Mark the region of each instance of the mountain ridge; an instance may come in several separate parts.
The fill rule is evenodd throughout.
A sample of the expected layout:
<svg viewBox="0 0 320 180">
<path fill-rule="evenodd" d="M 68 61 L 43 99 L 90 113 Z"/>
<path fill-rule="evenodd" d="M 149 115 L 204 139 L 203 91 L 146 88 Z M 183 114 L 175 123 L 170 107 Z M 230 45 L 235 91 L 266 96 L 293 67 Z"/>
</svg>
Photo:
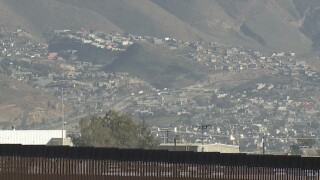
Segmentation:
<svg viewBox="0 0 320 180">
<path fill-rule="evenodd" d="M 0 0 L 1 10 L 0 24 L 9 24 L 21 26 L 28 30 L 35 36 L 42 36 L 43 33 L 56 29 L 67 29 L 78 30 L 82 28 L 108 32 L 126 32 L 139 35 L 147 35 L 157 37 L 172 37 L 178 39 L 192 41 L 216 41 L 234 44 L 239 44 L 260 50 L 263 49 L 271 52 L 276 51 L 293 51 L 302 54 L 307 53 L 319 47 L 318 36 L 320 29 L 317 24 L 320 18 L 317 14 L 317 8 L 320 7 L 320 1 L 314 0 L 307 0 L 303 1 L 295 0 L 285 0 L 281 1 L 271 0 L 243 0 L 239 1 L 227 0 L 181 0 L 177 1 L 161 0 L 94 0 L 90 1 L 80 0 Z"/>
</svg>

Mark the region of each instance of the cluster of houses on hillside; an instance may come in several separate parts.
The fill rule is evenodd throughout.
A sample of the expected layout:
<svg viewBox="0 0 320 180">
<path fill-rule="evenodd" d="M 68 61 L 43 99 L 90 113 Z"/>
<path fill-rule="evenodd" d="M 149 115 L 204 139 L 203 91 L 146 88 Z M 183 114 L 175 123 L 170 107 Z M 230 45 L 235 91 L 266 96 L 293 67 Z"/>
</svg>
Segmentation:
<svg viewBox="0 0 320 180">
<path fill-rule="evenodd" d="M 28 36 L 27 32 L 26 32 L 21 29 L 15 28 L 12 29 L 8 28 L 0 28 L 0 33 L 2 37 L 1 39 L 0 37 L 0 47 L 1 57 L 13 58 L 18 59 L 34 59 L 44 57 L 46 57 L 48 53 L 46 45 L 32 41 Z"/>
<path fill-rule="evenodd" d="M 240 143 L 240 151 L 255 151 L 260 149 L 263 137 L 268 137 L 266 143 L 269 151 L 285 152 L 296 141 L 292 139 L 300 136 L 317 137 L 320 133 L 320 126 L 317 122 L 320 108 L 319 102 L 318 85 L 320 81 L 320 74 L 305 63 L 297 60 L 294 53 L 276 53 L 268 55 L 239 46 L 231 46 L 219 43 L 190 42 L 177 40 L 173 38 L 158 38 L 114 33 L 110 34 L 83 30 L 75 32 L 67 30 L 58 30 L 53 32 L 58 36 L 93 46 L 108 51 L 125 51 L 136 42 L 145 41 L 150 43 L 166 45 L 174 49 L 184 48 L 188 47 L 191 51 L 185 55 L 188 59 L 210 68 L 213 76 L 217 73 L 241 73 L 247 70 L 261 70 L 269 72 L 268 76 L 259 78 L 253 77 L 245 83 L 239 83 L 235 86 L 217 86 L 208 82 L 199 88 L 193 87 L 179 89 L 171 88 L 158 89 L 143 81 L 125 72 L 121 73 L 108 73 L 102 70 L 102 65 L 82 60 L 75 55 L 75 50 L 68 49 L 70 59 L 65 59 L 60 52 L 49 52 L 46 46 L 35 42 L 21 35 L 24 31 L 17 29 L 0 32 L 6 36 L 0 39 L 1 73 L 27 83 L 61 98 L 61 91 L 63 87 L 64 94 L 63 99 L 66 104 L 70 106 L 71 111 L 66 113 L 67 120 L 76 117 L 80 114 L 101 113 L 108 109 L 115 109 L 130 112 L 136 118 L 148 120 L 155 125 L 152 129 L 153 134 L 160 138 L 167 138 L 164 129 L 170 129 L 169 142 L 179 136 L 181 142 L 190 143 L 194 142 L 223 143 L 236 145 Z M 197 126 L 203 124 L 211 125 L 202 133 Z M 165 122 L 168 118 L 170 126 L 155 122 L 159 120 Z M 39 126 L 45 127 L 49 124 L 45 123 Z M 12 73 L 6 73 L 8 69 Z"/>
<path fill-rule="evenodd" d="M 89 44 L 98 48 L 105 49 L 113 51 L 124 51 L 130 46 L 134 43 L 130 39 L 117 33 L 112 34 L 108 34 L 103 32 L 96 33 L 81 29 L 81 30 L 76 32 L 72 32 L 68 30 L 58 30 L 54 31 L 56 35 L 62 38 L 67 38 L 81 42 L 85 44 Z"/>
<path fill-rule="evenodd" d="M 313 138 L 318 137 L 320 131 L 318 121 L 320 107 L 319 102 L 316 98 L 318 92 L 316 87 L 295 81 L 286 83 L 281 82 L 269 83 L 259 83 L 249 86 L 242 90 L 237 90 L 234 92 L 218 90 L 213 91 L 193 90 L 170 91 L 154 97 L 150 94 L 143 101 L 131 106 L 131 110 L 136 113 L 141 117 L 159 116 L 161 114 L 178 115 L 178 121 L 170 126 L 158 126 L 159 129 L 164 128 L 172 128 L 179 127 L 186 141 L 197 141 L 201 136 L 201 130 L 188 132 L 188 128 L 193 125 L 207 124 L 211 125 L 210 130 L 206 134 L 205 142 L 231 143 L 229 144 L 240 143 L 242 150 L 249 151 L 257 150 L 261 145 L 262 137 L 266 136 L 271 139 L 267 142 L 270 151 L 288 151 L 290 146 L 297 140 L 292 138 L 301 136 Z M 160 137 L 165 136 L 165 132 L 153 131 Z M 195 95 L 202 96 L 202 99 L 190 98 Z"/>
</svg>

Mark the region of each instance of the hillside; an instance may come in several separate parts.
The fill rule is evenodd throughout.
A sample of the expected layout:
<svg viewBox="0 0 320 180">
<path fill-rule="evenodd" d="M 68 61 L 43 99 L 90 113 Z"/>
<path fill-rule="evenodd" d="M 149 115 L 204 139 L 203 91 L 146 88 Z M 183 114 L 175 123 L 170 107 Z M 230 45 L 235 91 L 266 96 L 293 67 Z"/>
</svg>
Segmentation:
<svg viewBox="0 0 320 180">
<path fill-rule="evenodd" d="M 57 29 L 67 29 L 78 30 L 82 28 L 101 30 L 109 32 L 116 31 L 121 32 L 123 31 L 105 18 L 95 12 L 61 3 L 55 0 L 30 0 L 26 1 L 22 0 L 0 0 L 5 6 L 7 10 L 11 10 L 14 14 L 14 17 L 17 17 L 17 21 L 12 21 L 17 25 L 22 25 L 27 24 L 26 28 L 30 30 L 34 34 L 40 36 L 45 32 Z M 10 15 L 8 18 L 12 17 Z"/>
<path fill-rule="evenodd" d="M 163 0 L 93 0 L 89 1 L 81 0 L 0 0 L 0 24 L 12 24 L 21 26 L 26 28 L 36 36 L 42 36 L 42 33 L 56 29 L 71 29 L 76 30 L 82 28 L 93 29 L 108 32 L 114 31 L 123 32 L 127 32 L 139 35 L 148 35 L 158 37 L 163 37 L 168 36 L 183 40 L 198 41 L 221 41 L 233 44 L 241 44 L 253 48 L 262 49 L 272 51 L 293 51 L 299 53 L 307 53 L 319 47 L 318 36 L 320 30 L 317 24 L 319 22 L 318 8 L 320 4 L 319 0 L 243 0 L 239 1 L 229 0 L 181 0 L 177 1 Z"/>
<path fill-rule="evenodd" d="M 192 27 L 187 23 L 181 20 L 173 14 L 168 13 L 167 11 L 155 4 L 149 0 L 135 0 L 131 1 L 125 0 L 93 0 L 89 1 L 83 0 L 59 0 L 60 2 L 64 2 L 77 7 L 88 9 L 92 11 L 96 12 L 108 19 L 116 25 L 125 31 L 128 32 L 139 35 L 148 35 L 158 37 L 162 37 L 167 36 L 174 37 L 178 39 L 197 40 L 213 40 L 213 38 L 198 30 Z"/>
<path fill-rule="evenodd" d="M 77 50 L 76 54 L 79 58 L 81 60 L 89 60 L 93 62 L 91 63 L 98 64 L 108 64 L 112 62 L 117 57 L 119 53 L 117 52 L 110 51 L 106 51 L 100 48 L 96 48 L 90 45 L 85 44 L 80 42 L 74 41 L 68 39 L 58 38 L 54 38 L 48 41 L 48 47 L 49 51 L 54 52 L 58 52 L 62 50 Z"/>
<path fill-rule="evenodd" d="M 56 98 L 21 82 L 5 77 L 1 75 L 0 78 L 0 127 L 6 129 L 14 126 L 18 128 L 22 127 L 24 128 L 32 126 L 34 124 L 49 123 L 49 119 L 53 118 L 57 118 L 61 116 L 59 103 L 59 99 Z"/>
<path fill-rule="evenodd" d="M 302 30 L 310 39 L 313 39 L 314 45 L 314 47 L 320 50 L 320 20 L 319 22 L 320 16 L 320 9 L 316 9 L 309 11 L 307 15 L 306 16 Z"/>
<path fill-rule="evenodd" d="M 158 88 L 175 87 L 177 88 L 184 87 L 191 85 L 201 80 L 202 80 L 208 76 L 208 71 L 205 67 L 201 67 L 198 63 L 194 62 L 183 55 L 187 53 L 189 49 L 177 50 L 171 50 L 168 46 L 162 45 L 164 46 L 155 45 L 148 43 L 141 43 L 132 46 L 124 53 L 119 56 L 112 64 L 106 66 L 105 70 L 109 72 L 129 72 L 130 74 L 146 81 Z"/>
<path fill-rule="evenodd" d="M 218 1 L 206 0 L 201 0 L 201 2 L 194 0 L 190 0 L 186 1 L 184 0 L 180 1 L 162 0 L 151 0 L 155 3 L 170 13 L 175 15 L 180 19 L 189 24 L 200 31 L 205 33 L 210 36 L 214 37 L 215 40 L 234 44 L 235 43 L 237 44 L 241 41 L 244 45 L 251 46 L 259 46 L 259 43 L 257 43 L 253 40 L 243 35 L 239 31 L 239 27 L 241 23 L 228 14 L 222 7 Z"/>
</svg>

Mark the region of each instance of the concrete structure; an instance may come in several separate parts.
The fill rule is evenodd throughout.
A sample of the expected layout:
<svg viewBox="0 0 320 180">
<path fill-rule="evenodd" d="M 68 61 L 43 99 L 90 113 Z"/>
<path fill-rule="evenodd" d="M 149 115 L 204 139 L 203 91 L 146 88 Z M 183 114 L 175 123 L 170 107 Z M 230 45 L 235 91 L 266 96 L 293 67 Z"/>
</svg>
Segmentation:
<svg viewBox="0 0 320 180">
<path fill-rule="evenodd" d="M 66 138 L 62 138 L 64 139 L 58 138 L 53 138 L 46 144 L 49 146 L 61 146 L 59 145 L 68 146 L 73 146 L 72 139 L 68 137 Z"/>
<path fill-rule="evenodd" d="M 11 144 L 32 145 L 65 145 L 69 146 L 72 145 L 70 138 L 66 138 L 66 130 L 14 130 L 1 130 L 0 133 L 0 144 Z M 63 144 L 61 140 L 61 139 L 63 138 Z"/>
<path fill-rule="evenodd" d="M 191 143 L 193 144 L 187 143 L 179 143 L 175 145 L 174 143 L 163 143 L 158 146 L 158 149 L 160 149 L 172 151 L 183 151 L 206 152 L 211 152 L 230 153 L 239 153 L 240 151 L 239 146 L 222 144 L 206 144 L 202 145 L 201 143 Z"/>
</svg>

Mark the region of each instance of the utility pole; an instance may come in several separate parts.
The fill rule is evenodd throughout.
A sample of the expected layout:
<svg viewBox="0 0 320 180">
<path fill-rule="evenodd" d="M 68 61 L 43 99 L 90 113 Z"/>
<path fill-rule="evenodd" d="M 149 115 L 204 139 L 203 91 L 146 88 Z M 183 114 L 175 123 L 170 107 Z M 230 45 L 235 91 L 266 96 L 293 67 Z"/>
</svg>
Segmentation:
<svg viewBox="0 0 320 180">
<path fill-rule="evenodd" d="M 267 136 L 266 129 L 264 126 L 264 132 L 262 141 L 262 145 L 263 151 L 262 152 L 264 156 L 266 152 L 265 153 L 266 149 L 266 138 Z"/>
<path fill-rule="evenodd" d="M 265 155 L 265 148 L 266 150 L 265 144 L 266 136 L 264 134 L 262 141 L 263 155 Z"/>
<path fill-rule="evenodd" d="M 61 116 L 62 130 L 62 140 L 61 143 L 62 141 L 61 145 L 63 145 L 64 135 L 63 136 L 64 126 L 64 99 L 63 101 L 64 97 L 63 92 L 63 86 L 61 90 L 62 91 L 61 93 L 62 97 L 61 100 Z"/>
<path fill-rule="evenodd" d="M 212 125 L 201 125 L 200 124 L 199 129 L 201 129 L 202 133 L 202 138 L 201 136 L 202 142 L 202 152 L 204 152 L 204 130 L 211 126 Z"/>
<path fill-rule="evenodd" d="M 165 136 L 166 142 L 164 143 L 169 143 L 169 132 L 172 132 L 168 129 L 163 129 L 162 133 L 163 132 L 166 132 L 166 138 Z"/>
<path fill-rule="evenodd" d="M 186 149 L 184 150 L 189 151 L 189 145 L 187 140 L 186 143 Z"/>
</svg>

